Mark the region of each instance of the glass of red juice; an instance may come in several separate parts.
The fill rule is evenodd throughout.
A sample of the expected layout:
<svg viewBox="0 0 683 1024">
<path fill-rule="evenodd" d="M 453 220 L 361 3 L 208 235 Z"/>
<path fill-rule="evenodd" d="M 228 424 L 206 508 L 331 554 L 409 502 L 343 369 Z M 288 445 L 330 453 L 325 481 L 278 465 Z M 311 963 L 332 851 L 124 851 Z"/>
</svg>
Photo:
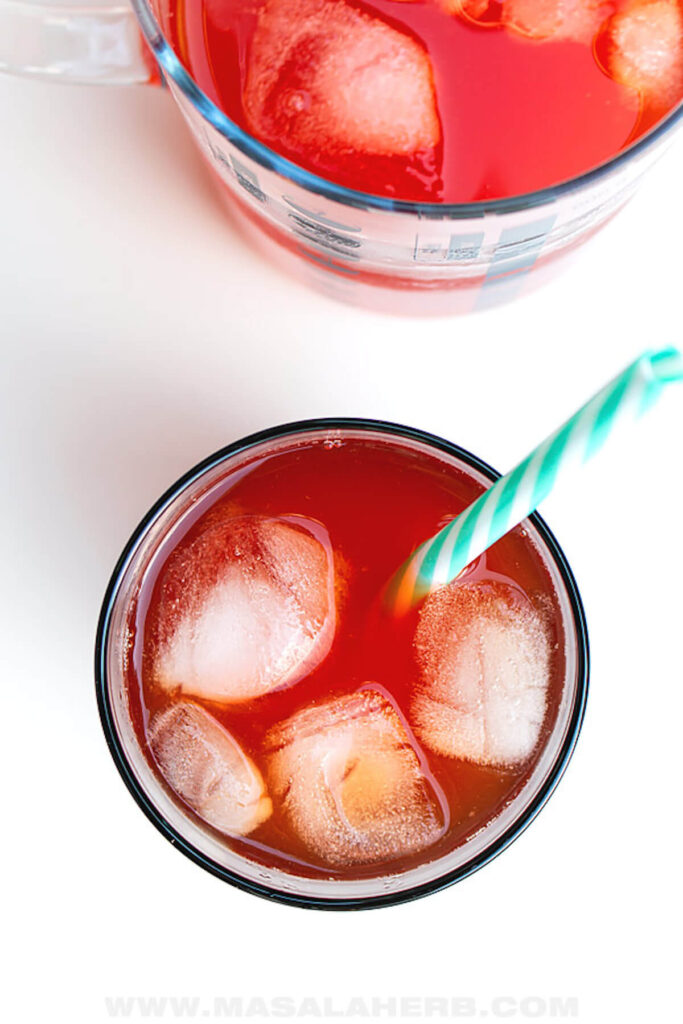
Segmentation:
<svg viewBox="0 0 683 1024">
<path fill-rule="evenodd" d="M 103 604 L 97 636 L 96 685 L 102 723 L 113 758 L 131 794 L 156 827 L 191 859 L 222 879 L 257 895 L 304 907 L 352 909 L 384 906 L 425 895 L 463 878 L 491 860 L 525 829 L 552 793 L 573 751 L 581 726 L 588 686 L 588 638 L 582 605 L 570 568 L 548 527 L 536 513 L 488 550 L 456 580 L 400 619 L 382 601 L 386 582 L 412 549 L 455 516 L 498 476 L 487 464 L 452 443 L 408 427 L 371 420 L 331 419 L 288 424 L 238 441 L 199 464 L 166 492 L 137 527 L 116 566 Z"/>
</svg>

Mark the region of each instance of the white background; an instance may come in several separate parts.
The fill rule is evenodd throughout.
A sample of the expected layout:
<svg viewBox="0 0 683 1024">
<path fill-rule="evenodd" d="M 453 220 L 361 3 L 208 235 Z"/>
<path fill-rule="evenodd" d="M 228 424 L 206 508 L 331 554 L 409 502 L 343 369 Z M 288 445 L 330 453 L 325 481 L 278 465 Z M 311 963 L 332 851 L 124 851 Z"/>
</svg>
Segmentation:
<svg viewBox="0 0 683 1024">
<path fill-rule="evenodd" d="M 572 269 L 544 290 L 506 308 L 460 319 L 398 320 L 345 308 L 310 292 L 262 262 L 231 228 L 168 94 L 149 89 L 87 90 L 0 79 L 0 329 L 2 340 L 2 594 L 4 929 L 10 949 L 0 1008 L 7 1021 L 106 1022 L 105 996 L 189 996 L 210 1008 L 214 997 L 327 997 L 343 1007 L 351 997 L 467 997 L 491 1019 L 493 997 L 576 998 L 584 1024 L 680 1020 L 680 877 L 682 485 L 683 390 L 671 392 L 649 416 L 546 502 L 543 511 L 575 570 L 586 606 L 592 642 L 592 690 L 583 734 L 568 773 L 540 818 L 501 858 L 457 887 L 407 906 L 359 914 L 315 914 L 272 905 L 231 889 L 183 858 L 148 823 L 126 791 L 105 748 L 95 706 L 91 662 L 97 614 L 109 573 L 134 524 L 168 484 L 207 453 L 249 432 L 298 417 L 355 414 L 401 421 L 450 437 L 504 471 L 644 347 L 681 341 L 680 187 L 683 157 L 680 145 L 653 170 L 634 202 L 584 250 Z"/>
</svg>

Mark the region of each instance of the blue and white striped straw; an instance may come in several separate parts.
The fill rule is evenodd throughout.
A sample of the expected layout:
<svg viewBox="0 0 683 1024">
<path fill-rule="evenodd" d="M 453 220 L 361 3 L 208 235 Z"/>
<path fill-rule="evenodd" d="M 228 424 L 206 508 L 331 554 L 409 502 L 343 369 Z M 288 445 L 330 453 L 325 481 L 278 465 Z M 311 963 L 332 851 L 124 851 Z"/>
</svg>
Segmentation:
<svg viewBox="0 0 683 1024">
<path fill-rule="evenodd" d="M 654 403 L 668 383 L 683 380 L 683 358 L 677 349 L 669 348 L 655 352 L 646 352 L 602 389 L 558 429 L 548 437 L 511 471 L 502 477 L 436 535 L 421 544 L 393 577 L 387 589 L 387 602 L 399 614 L 407 611 L 432 590 L 454 580 L 466 566 L 535 510 L 571 466 L 583 463 L 599 451 L 618 423 L 638 417 Z"/>
</svg>

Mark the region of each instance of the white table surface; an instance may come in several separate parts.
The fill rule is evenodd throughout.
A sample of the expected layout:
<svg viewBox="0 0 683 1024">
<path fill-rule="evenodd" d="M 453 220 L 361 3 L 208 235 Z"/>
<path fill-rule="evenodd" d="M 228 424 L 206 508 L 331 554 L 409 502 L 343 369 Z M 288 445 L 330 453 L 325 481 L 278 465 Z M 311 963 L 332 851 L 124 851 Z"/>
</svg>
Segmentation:
<svg viewBox="0 0 683 1024">
<path fill-rule="evenodd" d="M 585 1024 L 680 1019 L 680 824 L 683 542 L 681 535 L 683 392 L 672 393 L 542 509 L 571 561 L 585 601 L 592 641 L 592 693 L 579 748 L 557 793 L 528 832 L 494 863 L 453 889 L 409 905 L 361 914 L 308 913 L 266 903 L 230 888 L 193 865 L 161 838 L 127 794 L 105 746 L 94 701 L 92 657 L 96 618 L 109 573 L 134 524 L 165 487 L 201 457 L 248 432 L 301 417 L 356 414 L 402 421 L 450 437 L 505 470 L 643 347 L 681 340 L 681 144 L 654 169 L 634 201 L 589 245 L 565 276 L 513 306 L 460 319 L 400 320 L 346 308 L 319 297 L 262 262 L 231 229 L 169 96 L 158 90 L 69 88 L 0 78 L 0 265 L 2 469 L 3 861 L 6 978 L 1 1003 L 7 1021 L 97 1022 L 111 1020 L 115 998 L 127 1019 L 217 1018 L 221 1000 L 257 1020 L 280 1005 L 307 1017 L 369 1011 L 380 1021 L 391 1014 L 370 999 L 395 999 L 396 1020 L 426 1015 L 427 997 L 460 998 L 459 1015 L 551 1020 L 557 998 Z M 185 1007 L 134 1001 L 175 996 L 191 1000 Z"/>
</svg>

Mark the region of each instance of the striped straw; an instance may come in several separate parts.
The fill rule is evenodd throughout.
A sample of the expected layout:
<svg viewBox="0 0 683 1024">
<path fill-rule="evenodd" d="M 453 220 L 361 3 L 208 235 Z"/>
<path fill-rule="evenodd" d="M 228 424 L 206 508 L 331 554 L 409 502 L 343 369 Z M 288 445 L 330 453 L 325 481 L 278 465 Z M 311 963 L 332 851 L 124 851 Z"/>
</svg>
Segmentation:
<svg viewBox="0 0 683 1024">
<path fill-rule="evenodd" d="M 396 613 L 403 614 L 432 590 L 455 579 L 465 567 L 530 514 L 551 491 L 560 477 L 573 465 L 582 463 L 598 452 L 618 422 L 636 418 L 654 403 L 668 383 L 683 380 L 683 358 L 677 349 L 668 348 L 657 352 L 646 352 L 601 390 L 512 470 L 497 481 L 456 518 L 434 536 L 421 544 L 397 572 L 388 585 L 386 600 Z"/>
</svg>

